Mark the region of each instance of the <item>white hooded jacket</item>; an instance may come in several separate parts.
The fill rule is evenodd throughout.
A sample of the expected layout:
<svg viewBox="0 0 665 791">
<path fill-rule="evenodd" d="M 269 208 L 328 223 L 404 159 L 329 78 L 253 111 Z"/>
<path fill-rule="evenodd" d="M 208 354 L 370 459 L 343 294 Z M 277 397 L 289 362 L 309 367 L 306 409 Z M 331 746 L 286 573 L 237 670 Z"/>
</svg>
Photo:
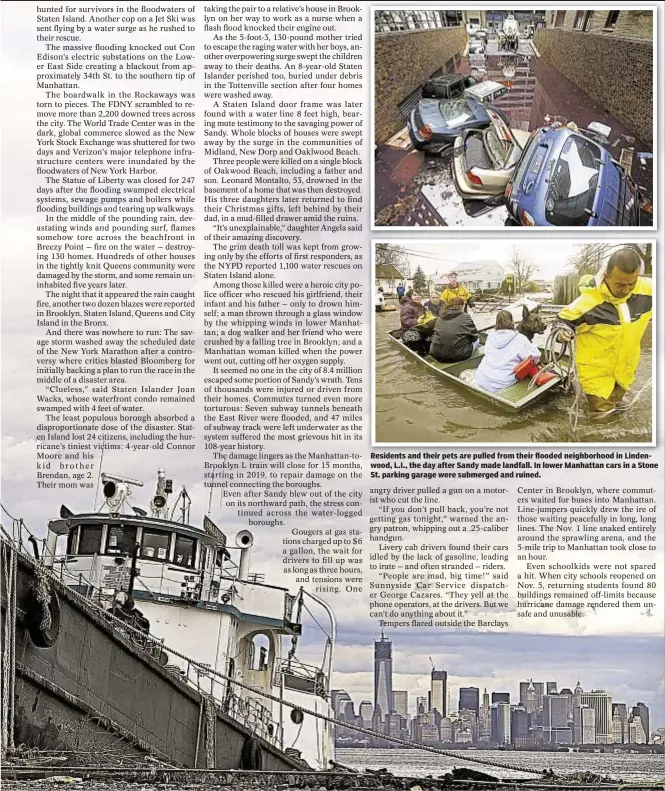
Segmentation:
<svg viewBox="0 0 665 791">
<path fill-rule="evenodd" d="M 535 363 L 540 359 L 541 351 L 522 334 L 514 330 L 503 329 L 491 331 L 488 336 L 484 351 L 484 355 L 477 369 L 476 385 L 489 392 L 495 392 L 513 385 L 518 382 L 513 369 L 521 362 L 531 356 Z"/>
</svg>

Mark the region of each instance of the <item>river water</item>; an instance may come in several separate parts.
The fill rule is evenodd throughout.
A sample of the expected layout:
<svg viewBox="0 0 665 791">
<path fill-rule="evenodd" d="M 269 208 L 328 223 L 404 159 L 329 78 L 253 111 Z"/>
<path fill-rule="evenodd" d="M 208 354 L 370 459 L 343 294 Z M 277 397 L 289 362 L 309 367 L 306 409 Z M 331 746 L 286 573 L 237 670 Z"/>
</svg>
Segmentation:
<svg viewBox="0 0 665 791">
<path fill-rule="evenodd" d="M 551 767 L 558 776 L 586 772 L 611 776 L 615 779 L 636 782 L 665 781 L 665 755 L 614 753 L 562 753 L 518 751 L 474 750 L 469 752 L 470 757 L 495 761 L 538 771 Z M 528 777 L 534 779 L 534 774 L 521 774 L 515 771 L 486 766 L 414 749 L 357 749 L 336 749 L 336 762 L 360 770 L 385 768 L 394 775 L 410 777 L 440 776 L 456 767 L 476 769 L 500 778 Z"/>
<path fill-rule="evenodd" d="M 602 421 L 591 421 L 586 415 L 586 398 L 580 402 L 580 414 L 575 433 L 571 424 L 571 410 L 574 399 L 573 394 L 554 393 L 519 413 L 509 413 L 440 378 L 387 338 L 388 331 L 399 327 L 399 311 L 376 314 L 375 400 L 376 441 L 384 443 L 558 443 L 649 443 L 652 437 L 652 392 L 648 387 L 627 413 L 613 415 Z M 632 390 L 636 394 L 652 379 L 652 333 L 647 332 L 642 343 L 642 358 Z M 491 323 L 491 316 L 485 313 L 482 319 L 476 317 L 478 326 L 483 327 Z M 534 342 L 542 348 L 545 338 L 537 335 Z"/>
</svg>

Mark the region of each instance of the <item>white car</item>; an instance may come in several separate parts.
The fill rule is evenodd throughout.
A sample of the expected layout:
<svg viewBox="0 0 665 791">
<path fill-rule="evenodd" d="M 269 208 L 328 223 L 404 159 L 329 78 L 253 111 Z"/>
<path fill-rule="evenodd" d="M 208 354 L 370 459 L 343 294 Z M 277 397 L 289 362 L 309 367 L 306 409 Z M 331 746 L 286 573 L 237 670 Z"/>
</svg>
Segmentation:
<svg viewBox="0 0 665 791">
<path fill-rule="evenodd" d="M 461 197 L 468 200 L 479 200 L 494 205 L 502 200 L 504 191 L 522 154 L 524 148 L 530 137 L 530 133 L 511 128 L 494 109 L 486 107 L 491 123 L 486 129 L 469 129 L 455 139 L 452 168 L 456 188 Z"/>
<path fill-rule="evenodd" d="M 490 104 L 508 93 L 508 88 L 503 84 L 490 80 L 486 80 L 477 83 L 464 90 L 464 96 L 468 98 L 474 99 L 484 104 Z"/>
<path fill-rule="evenodd" d="M 385 305 L 385 300 L 383 292 L 377 288 L 374 295 L 375 305 L 375 310 L 378 312 L 382 311 Z"/>
</svg>

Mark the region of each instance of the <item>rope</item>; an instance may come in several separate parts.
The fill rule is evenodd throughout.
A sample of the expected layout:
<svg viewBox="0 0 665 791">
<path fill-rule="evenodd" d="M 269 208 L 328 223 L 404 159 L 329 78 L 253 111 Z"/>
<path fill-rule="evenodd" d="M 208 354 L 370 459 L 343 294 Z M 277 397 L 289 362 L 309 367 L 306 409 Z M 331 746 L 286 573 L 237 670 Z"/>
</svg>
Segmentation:
<svg viewBox="0 0 665 791">
<path fill-rule="evenodd" d="M 214 697 L 211 695 L 203 695 L 205 723 L 205 747 L 206 769 L 216 769 L 216 710 Z"/>
<path fill-rule="evenodd" d="M 199 712 L 196 741 L 194 759 L 194 769 L 198 769 L 198 760 L 201 737 L 203 727 L 204 707 L 204 698 L 201 694 L 199 704 Z"/>
<path fill-rule="evenodd" d="M 454 751 L 437 748 L 403 739 L 355 724 L 346 722 L 314 710 L 309 709 L 260 689 L 250 686 L 219 671 L 198 662 L 158 640 L 169 654 L 177 657 L 210 676 L 215 676 L 226 682 L 276 703 L 295 709 L 314 718 L 382 740 L 408 747 L 455 759 L 533 775 L 541 775 L 542 771 L 460 754 Z M 66 588 L 69 593 L 82 602 L 84 606 L 101 614 L 109 620 L 116 621 L 122 630 L 135 632 L 145 640 L 145 634 L 97 605 L 71 588 Z M 43 569 L 44 573 L 51 576 L 57 585 L 60 580 L 48 569 Z M 27 561 L 36 568 L 37 564 L 26 554 Z M 206 732 L 206 741 L 209 733 Z M 2 531 L 7 535 L 3 527 Z"/>
<path fill-rule="evenodd" d="M 41 605 L 41 620 L 40 627 L 42 631 L 46 631 L 50 629 L 52 624 L 52 619 L 49 605 L 51 599 L 48 584 L 42 563 L 35 563 L 36 587 L 36 597 Z"/>
<path fill-rule="evenodd" d="M 551 326 L 551 331 L 547 339 L 545 348 L 549 362 L 542 370 L 552 370 L 564 381 L 564 392 L 568 392 L 572 388 L 574 392 L 574 398 L 570 413 L 570 422 L 572 433 L 576 433 L 581 414 L 580 403 L 584 398 L 584 393 L 579 381 L 576 362 L 576 341 L 574 333 L 571 340 L 561 344 L 561 349 L 557 352 L 555 348 L 555 344 L 561 330 L 570 333 L 571 329 L 565 322 L 555 321 Z M 620 411 L 626 413 L 637 403 L 644 393 L 652 388 L 652 378 L 648 378 L 646 382 L 635 395 L 629 404 Z M 561 365 L 561 360 L 567 352 L 570 362 L 568 370 L 564 371 Z M 533 378 L 529 385 L 530 390 L 535 384 Z"/>
<path fill-rule="evenodd" d="M 3 548 L 3 565 L 5 569 L 5 584 L 7 600 L 7 605 L 2 657 L 3 661 L 2 686 L 2 753 L 3 757 L 14 748 L 14 706 L 16 617 L 17 607 L 16 603 L 17 553 L 12 545 L 6 544 Z"/>
</svg>

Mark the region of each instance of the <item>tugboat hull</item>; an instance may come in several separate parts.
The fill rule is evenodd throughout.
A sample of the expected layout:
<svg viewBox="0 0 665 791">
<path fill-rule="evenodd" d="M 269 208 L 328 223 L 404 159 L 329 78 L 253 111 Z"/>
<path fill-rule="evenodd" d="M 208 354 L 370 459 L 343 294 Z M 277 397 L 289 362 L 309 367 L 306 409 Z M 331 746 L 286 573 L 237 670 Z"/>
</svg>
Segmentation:
<svg viewBox="0 0 665 791">
<path fill-rule="evenodd" d="M 148 755 L 176 766 L 227 769 L 299 770 L 303 765 L 223 713 L 222 709 L 165 667 L 108 622 L 100 610 L 48 574 L 47 583 L 49 598 L 48 617 L 43 619 L 43 603 L 38 595 L 38 565 L 26 555 L 16 552 L 16 619 L 11 619 L 12 601 L 6 596 L 8 563 L 2 564 L 2 637 L 11 634 L 11 622 L 15 621 L 13 744 L 48 750 L 70 750 L 101 759 L 115 755 L 142 757 Z M 3 550 L 16 551 L 3 540 Z M 10 629 L 5 631 L 8 618 Z"/>
</svg>

